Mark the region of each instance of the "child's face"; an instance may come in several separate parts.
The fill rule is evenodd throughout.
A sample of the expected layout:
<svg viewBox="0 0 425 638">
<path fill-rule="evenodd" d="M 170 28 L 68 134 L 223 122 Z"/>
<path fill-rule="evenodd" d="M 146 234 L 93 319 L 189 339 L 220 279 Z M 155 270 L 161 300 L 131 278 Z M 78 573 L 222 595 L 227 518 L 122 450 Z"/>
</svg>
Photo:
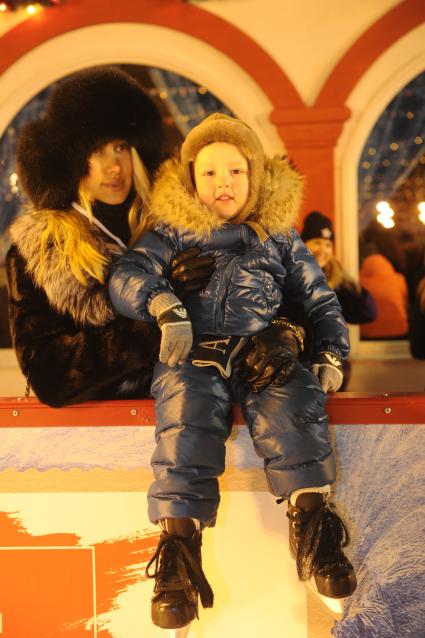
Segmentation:
<svg viewBox="0 0 425 638">
<path fill-rule="evenodd" d="M 246 203 L 249 195 L 249 177 L 248 162 L 246 158 L 237 147 L 226 142 L 214 142 L 202 148 L 194 161 L 194 171 L 196 191 L 200 201 L 209 208 L 215 211 L 221 218 L 229 220 L 237 216 Z"/>
<path fill-rule="evenodd" d="M 333 243 L 331 240 L 323 238 L 314 238 L 306 241 L 305 243 L 307 247 L 315 257 L 319 265 L 322 269 L 326 267 L 330 260 L 333 254 Z"/>
<path fill-rule="evenodd" d="M 115 140 L 101 147 L 93 153 L 89 158 L 89 173 L 81 182 L 80 186 L 94 199 L 108 204 L 115 205 L 124 202 L 130 191 L 133 179 L 133 168 L 130 148 L 127 142 L 120 140 Z"/>
</svg>

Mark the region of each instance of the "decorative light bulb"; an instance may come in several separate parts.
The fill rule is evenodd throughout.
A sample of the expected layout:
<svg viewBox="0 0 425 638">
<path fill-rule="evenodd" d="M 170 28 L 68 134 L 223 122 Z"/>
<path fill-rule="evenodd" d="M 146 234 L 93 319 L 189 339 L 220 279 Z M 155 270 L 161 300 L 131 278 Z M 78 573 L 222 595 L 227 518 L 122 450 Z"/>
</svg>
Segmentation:
<svg viewBox="0 0 425 638">
<path fill-rule="evenodd" d="M 393 210 L 387 201 L 381 201 L 376 204 L 376 208 L 379 212 L 391 217 L 395 214 Z"/>
<path fill-rule="evenodd" d="M 386 218 L 382 223 L 382 225 L 386 228 L 391 228 L 395 226 L 395 223 L 393 219 L 389 218 Z"/>
</svg>

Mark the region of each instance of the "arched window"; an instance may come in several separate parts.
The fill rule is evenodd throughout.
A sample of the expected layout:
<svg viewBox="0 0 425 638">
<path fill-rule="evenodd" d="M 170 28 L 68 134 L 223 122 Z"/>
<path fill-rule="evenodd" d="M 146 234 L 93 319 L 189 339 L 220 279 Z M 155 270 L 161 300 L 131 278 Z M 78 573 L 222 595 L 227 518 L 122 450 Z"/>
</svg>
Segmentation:
<svg viewBox="0 0 425 638">
<path fill-rule="evenodd" d="M 361 328 L 361 339 L 402 339 L 407 336 L 409 307 L 413 302 L 419 279 L 424 275 L 425 229 L 425 72 L 422 72 L 402 89 L 389 103 L 373 127 L 361 153 L 358 169 L 358 178 L 360 258 L 360 281 L 374 295 L 378 305 L 378 317 L 376 321 Z"/>
</svg>

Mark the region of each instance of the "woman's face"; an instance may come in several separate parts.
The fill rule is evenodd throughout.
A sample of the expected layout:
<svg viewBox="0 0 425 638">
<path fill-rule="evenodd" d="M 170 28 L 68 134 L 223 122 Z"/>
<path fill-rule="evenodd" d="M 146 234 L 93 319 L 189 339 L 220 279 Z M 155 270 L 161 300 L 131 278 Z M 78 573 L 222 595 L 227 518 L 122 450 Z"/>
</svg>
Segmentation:
<svg viewBox="0 0 425 638">
<path fill-rule="evenodd" d="M 220 218 L 229 220 L 235 217 L 246 204 L 249 194 L 249 180 L 248 161 L 235 145 L 224 142 L 214 142 L 202 148 L 195 159 L 194 168 L 196 190 L 200 201 L 209 208 L 215 211 Z"/>
<path fill-rule="evenodd" d="M 314 238 L 306 241 L 305 243 L 307 247 L 315 257 L 320 267 L 323 269 L 327 266 L 332 256 L 333 252 L 333 243 L 331 240 L 322 238 Z"/>
<path fill-rule="evenodd" d="M 114 205 L 121 204 L 127 197 L 132 186 L 133 178 L 133 167 L 130 148 L 127 142 L 120 140 L 114 140 L 101 147 L 92 154 L 89 158 L 89 173 L 81 182 L 80 186 L 88 193 L 90 197 L 104 203 Z"/>
</svg>

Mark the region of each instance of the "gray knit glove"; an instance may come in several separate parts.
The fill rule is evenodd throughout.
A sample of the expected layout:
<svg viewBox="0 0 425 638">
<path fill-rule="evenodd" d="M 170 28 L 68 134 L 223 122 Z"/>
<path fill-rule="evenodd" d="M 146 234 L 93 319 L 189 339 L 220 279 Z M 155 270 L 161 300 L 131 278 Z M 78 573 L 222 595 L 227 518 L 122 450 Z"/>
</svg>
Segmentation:
<svg viewBox="0 0 425 638">
<path fill-rule="evenodd" d="M 162 363 L 167 363 L 170 367 L 174 367 L 179 363 L 183 363 L 186 359 L 191 349 L 193 340 L 192 333 L 192 326 L 186 310 L 177 297 L 171 293 L 161 293 L 153 298 L 149 306 L 149 311 L 157 320 L 162 334 L 159 358 Z"/>
<path fill-rule="evenodd" d="M 332 352 L 322 352 L 317 355 L 311 367 L 311 371 L 316 375 L 322 387 L 325 392 L 337 392 L 343 381 L 342 361 L 340 357 Z"/>
</svg>

